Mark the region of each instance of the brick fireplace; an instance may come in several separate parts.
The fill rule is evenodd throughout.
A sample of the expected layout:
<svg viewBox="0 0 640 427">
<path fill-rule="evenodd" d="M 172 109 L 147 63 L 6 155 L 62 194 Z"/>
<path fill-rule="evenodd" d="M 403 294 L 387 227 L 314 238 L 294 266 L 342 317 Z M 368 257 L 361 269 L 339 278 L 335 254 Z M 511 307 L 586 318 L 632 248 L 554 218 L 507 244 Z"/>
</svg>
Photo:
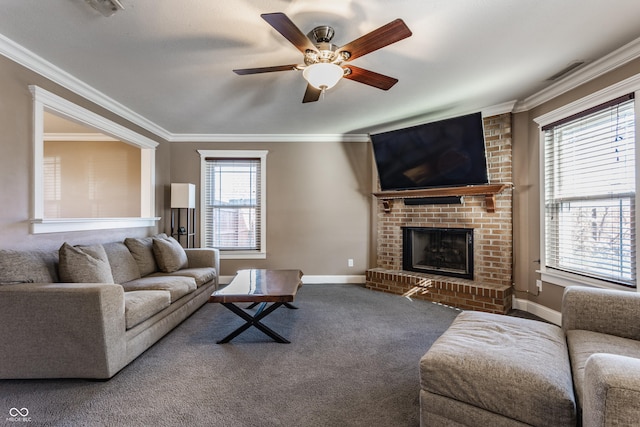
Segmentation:
<svg viewBox="0 0 640 427">
<path fill-rule="evenodd" d="M 405 204 L 402 199 L 386 200 L 379 196 L 377 216 L 377 267 L 366 271 L 366 288 L 403 295 L 466 309 L 506 314 L 511 309 L 512 297 L 512 254 L 513 250 L 512 233 L 512 191 L 509 185 L 493 196 L 464 194 L 463 204 Z M 473 229 L 473 278 L 450 277 L 438 274 L 403 270 L 403 228 Z M 484 118 L 485 142 L 490 183 L 511 184 L 512 178 L 511 113 Z M 447 197 L 452 190 L 448 189 Z"/>
</svg>

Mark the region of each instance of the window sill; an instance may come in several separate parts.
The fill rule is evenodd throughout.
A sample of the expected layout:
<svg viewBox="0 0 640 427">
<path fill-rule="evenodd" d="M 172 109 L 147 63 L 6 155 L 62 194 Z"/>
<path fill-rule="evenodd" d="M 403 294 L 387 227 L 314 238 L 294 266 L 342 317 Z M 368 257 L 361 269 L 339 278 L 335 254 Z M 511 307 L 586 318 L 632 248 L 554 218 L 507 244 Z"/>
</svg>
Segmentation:
<svg viewBox="0 0 640 427">
<path fill-rule="evenodd" d="M 266 259 L 266 252 L 248 251 L 224 251 L 220 250 L 220 259 Z"/>
<path fill-rule="evenodd" d="M 123 228 L 146 227 L 156 226 L 157 221 L 159 221 L 161 217 L 153 217 L 149 218 L 67 218 L 45 219 L 31 219 L 31 234 L 54 233 L 76 231 L 82 231 L 99 230 Z"/>
<path fill-rule="evenodd" d="M 596 279 L 573 274 L 564 272 L 543 269 L 535 271 L 541 275 L 541 280 L 544 282 L 563 287 L 574 286 L 587 286 L 607 289 L 622 290 L 633 292 L 637 292 L 637 288 L 633 288 L 621 285 L 617 285 L 612 283 Z"/>
</svg>

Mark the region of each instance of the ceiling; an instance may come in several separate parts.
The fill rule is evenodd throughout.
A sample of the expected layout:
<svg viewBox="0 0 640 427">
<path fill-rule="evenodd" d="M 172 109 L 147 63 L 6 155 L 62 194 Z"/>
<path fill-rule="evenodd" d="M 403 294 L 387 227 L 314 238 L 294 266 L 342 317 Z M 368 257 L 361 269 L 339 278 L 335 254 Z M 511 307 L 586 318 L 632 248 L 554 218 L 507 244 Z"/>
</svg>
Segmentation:
<svg viewBox="0 0 640 427">
<path fill-rule="evenodd" d="M 228 1 L 194 0 L 175 2 L 152 0 L 120 0 L 125 9 L 105 18 L 83 0 L 2 0 L 0 19 L 0 52 L 47 75 L 168 140 L 204 140 L 227 134 L 260 135 L 367 134 L 506 105 L 524 105 L 531 96 L 556 83 L 547 79 L 576 61 L 587 61 L 585 68 L 640 37 L 640 2 L 636 0 L 341 0 L 240 0 Z M 239 76 L 232 69 L 302 63 L 302 54 L 259 16 L 271 12 L 284 12 L 305 34 L 318 25 L 331 25 L 335 30 L 334 44 L 341 46 L 395 19 L 402 18 L 414 34 L 410 37 L 354 60 L 351 64 L 400 79 L 388 92 L 344 79 L 318 102 L 301 104 L 306 85 L 301 72 L 290 71 Z"/>
</svg>

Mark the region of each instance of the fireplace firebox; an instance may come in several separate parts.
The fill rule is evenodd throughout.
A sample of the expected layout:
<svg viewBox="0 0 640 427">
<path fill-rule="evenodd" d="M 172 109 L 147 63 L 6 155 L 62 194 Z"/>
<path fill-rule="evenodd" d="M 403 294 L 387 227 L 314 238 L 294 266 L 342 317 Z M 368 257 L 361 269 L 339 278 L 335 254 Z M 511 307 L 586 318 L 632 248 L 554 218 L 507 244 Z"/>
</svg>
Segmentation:
<svg viewBox="0 0 640 427">
<path fill-rule="evenodd" d="M 459 228 L 437 228 L 403 227 L 403 270 L 436 274 L 469 279 L 473 279 L 473 229 Z"/>
</svg>

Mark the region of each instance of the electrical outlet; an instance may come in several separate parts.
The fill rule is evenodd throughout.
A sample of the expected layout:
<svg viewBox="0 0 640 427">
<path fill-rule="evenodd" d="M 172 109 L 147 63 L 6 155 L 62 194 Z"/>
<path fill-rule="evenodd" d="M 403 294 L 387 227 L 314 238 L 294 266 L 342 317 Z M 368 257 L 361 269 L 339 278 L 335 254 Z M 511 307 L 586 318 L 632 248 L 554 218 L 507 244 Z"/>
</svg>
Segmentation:
<svg viewBox="0 0 640 427">
<path fill-rule="evenodd" d="M 353 267 L 354 265 L 354 260 L 352 259 L 348 259 L 348 267 Z"/>
<path fill-rule="evenodd" d="M 538 290 L 538 292 L 542 292 L 542 281 L 538 279 L 537 281 L 536 279 L 536 286 Z"/>
</svg>

